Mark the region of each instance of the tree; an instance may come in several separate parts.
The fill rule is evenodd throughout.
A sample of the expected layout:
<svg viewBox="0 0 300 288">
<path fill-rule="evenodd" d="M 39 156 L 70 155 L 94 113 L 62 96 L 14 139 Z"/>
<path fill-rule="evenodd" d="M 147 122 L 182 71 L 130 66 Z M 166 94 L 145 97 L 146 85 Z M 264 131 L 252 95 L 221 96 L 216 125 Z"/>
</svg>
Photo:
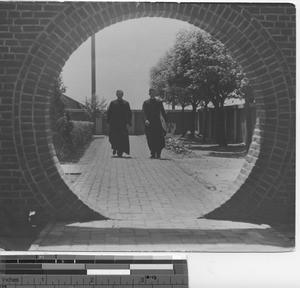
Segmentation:
<svg viewBox="0 0 300 288">
<path fill-rule="evenodd" d="M 184 117 L 184 113 L 185 109 L 189 104 L 190 96 L 189 98 L 189 93 L 187 90 L 187 89 L 177 86 L 175 84 L 171 86 L 169 86 L 169 90 L 166 95 L 170 95 L 169 98 L 173 97 L 172 98 L 172 101 L 174 98 L 174 102 L 176 105 L 181 107 L 181 133 L 183 137 L 185 133 Z"/>
<path fill-rule="evenodd" d="M 159 60 L 156 66 L 152 67 L 150 71 L 150 83 L 151 87 L 155 88 L 162 99 L 167 103 L 171 104 L 173 109 L 175 109 L 175 106 L 180 106 L 182 109 L 181 117 L 182 135 L 185 133 L 184 126 L 184 111 L 185 107 L 189 105 L 189 92 L 186 87 L 183 86 L 180 77 L 183 75 L 178 75 L 177 70 L 177 64 L 176 57 L 174 49 L 170 49 L 170 50 L 165 52 L 165 53 Z"/>
<path fill-rule="evenodd" d="M 217 141 L 220 146 L 226 146 L 227 144 L 225 131 L 225 117 L 224 104 L 226 99 L 233 98 L 241 98 L 242 96 L 239 92 L 240 77 L 243 77 L 242 69 L 240 65 L 236 62 L 224 47 L 220 47 L 219 55 L 216 55 L 214 59 L 212 59 L 212 65 L 208 66 L 206 72 L 206 91 L 208 95 L 210 100 L 213 104 L 217 111 L 217 121 L 218 125 L 217 134 L 218 138 Z"/>
<path fill-rule="evenodd" d="M 221 56 L 222 52 L 221 48 L 223 48 L 222 44 L 218 41 L 214 39 L 207 33 L 201 30 L 194 28 L 191 29 L 180 31 L 177 35 L 175 43 L 175 58 L 177 62 L 177 77 L 181 77 L 181 82 L 179 85 L 187 90 L 190 98 L 188 102 L 192 107 L 192 120 L 193 125 L 191 133 L 191 137 L 194 138 L 196 112 L 198 107 L 204 107 L 206 110 L 208 103 L 212 101 L 211 96 L 214 95 L 211 91 L 211 87 L 208 86 L 207 76 L 209 75 L 208 71 L 212 65 L 218 66 L 217 58 Z M 211 80 L 217 81 L 220 79 L 216 78 Z"/>
<path fill-rule="evenodd" d="M 66 117 L 67 113 L 66 110 L 66 106 L 63 102 L 62 99 L 63 95 L 66 91 L 66 87 L 64 85 L 62 80 L 62 76 L 60 75 L 56 80 L 54 84 L 54 92 L 52 95 L 50 102 L 50 119 L 51 127 L 53 131 L 57 131 L 59 127 L 61 122 L 67 120 Z"/>
<path fill-rule="evenodd" d="M 220 146 L 227 146 L 225 131 L 225 119 L 224 104 L 226 99 L 233 98 L 241 98 L 240 86 L 245 76 L 240 65 L 236 62 L 223 44 L 219 41 L 213 38 L 206 32 L 199 30 L 193 30 L 190 37 L 192 45 L 190 45 L 191 63 L 190 69 L 186 73 L 192 80 L 191 89 L 195 92 L 191 95 L 200 94 L 196 98 L 199 102 L 194 103 L 200 105 L 205 108 L 209 102 L 212 102 L 217 112 L 217 141 Z"/>
<path fill-rule="evenodd" d="M 173 52 L 174 51 L 170 50 L 165 52 L 165 53 L 159 60 L 155 66 L 150 69 L 150 86 L 155 89 L 159 96 L 167 103 L 172 105 L 172 109 L 175 109 L 176 104 L 176 100 L 175 96 L 171 93 L 172 80 L 175 75 L 173 65 Z"/>
<path fill-rule="evenodd" d="M 63 83 L 61 74 L 54 83 L 54 91 L 51 96 L 50 105 L 50 123 L 52 134 L 53 144 L 57 154 L 58 158 L 60 158 L 66 149 L 68 124 L 69 116 L 65 105 L 62 100 L 63 95 L 66 91 L 66 88 Z"/>
<path fill-rule="evenodd" d="M 94 132 L 95 134 L 96 124 L 96 118 L 97 118 L 104 114 L 104 110 L 105 110 L 108 104 L 104 98 L 100 99 L 98 95 L 97 94 L 93 94 L 90 98 L 86 98 L 85 100 L 84 109 L 87 114 L 93 119 L 94 125 Z"/>
<path fill-rule="evenodd" d="M 218 132 L 217 142 L 222 146 L 226 146 L 224 103 L 226 99 L 243 97 L 241 90 L 242 83 L 246 82 L 242 79 L 246 79 L 241 67 L 233 58 L 223 44 L 219 41 L 213 38 L 207 33 L 197 28 L 186 30 L 182 30 L 177 35 L 172 49 L 166 54 L 152 71 L 151 80 L 164 94 L 166 101 L 181 105 L 183 109 L 188 105 L 192 105 L 193 124 L 191 136 L 194 137 L 195 125 L 195 117 L 198 106 L 206 109 L 209 102 L 212 102 L 217 112 Z"/>
</svg>

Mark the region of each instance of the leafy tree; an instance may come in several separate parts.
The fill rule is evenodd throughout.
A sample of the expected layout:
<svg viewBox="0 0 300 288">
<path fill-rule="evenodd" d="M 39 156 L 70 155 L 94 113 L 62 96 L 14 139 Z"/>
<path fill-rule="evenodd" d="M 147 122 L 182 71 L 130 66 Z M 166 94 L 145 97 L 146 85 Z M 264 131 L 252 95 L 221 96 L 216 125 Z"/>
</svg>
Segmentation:
<svg viewBox="0 0 300 288">
<path fill-rule="evenodd" d="M 184 111 L 185 106 L 192 105 L 193 119 L 192 138 L 194 135 L 195 127 L 194 127 L 196 111 L 198 107 L 203 107 L 207 109 L 208 102 L 212 102 L 217 111 L 218 119 L 218 129 L 217 133 L 218 137 L 217 141 L 222 146 L 226 146 L 224 103 L 226 99 L 233 98 L 241 98 L 245 94 L 241 91 L 246 89 L 247 84 L 247 80 L 241 66 L 235 61 L 223 44 L 219 41 L 213 38 L 207 33 L 199 29 L 194 28 L 187 30 L 182 30 L 177 35 L 173 47 L 168 51 L 151 71 L 151 82 L 164 96 L 165 102 L 171 102 L 181 106 Z"/>
<path fill-rule="evenodd" d="M 171 49 L 170 51 L 166 51 L 166 53 L 161 57 L 156 65 L 150 69 L 150 86 L 154 88 L 160 97 L 161 98 L 167 103 L 172 105 L 172 109 L 174 109 L 176 104 L 176 100 L 174 96 L 174 94 L 170 93 L 172 84 L 172 80 L 175 74 L 173 70 L 173 57 Z"/>
<path fill-rule="evenodd" d="M 203 106 L 205 110 L 209 102 L 212 102 L 217 111 L 217 121 L 218 125 L 217 138 L 217 142 L 222 146 L 226 146 L 225 123 L 224 103 L 226 99 L 233 98 L 239 98 L 243 97 L 241 90 L 242 85 L 246 85 L 246 79 L 241 66 L 236 62 L 223 44 L 219 41 L 213 38 L 207 33 L 198 29 L 192 29 L 184 35 L 186 50 L 190 56 L 190 63 L 185 66 L 186 71 L 185 76 L 189 77 L 191 81 L 190 87 L 191 93 L 191 103 L 194 112 L 198 106 Z"/>
<path fill-rule="evenodd" d="M 173 85 L 174 86 L 169 86 L 169 90 L 167 92 L 167 98 L 170 97 L 168 98 L 174 99 L 176 105 L 181 107 L 181 129 L 182 137 L 185 133 L 184 120 L 184 112 L 185 108 L 189 105 L 189 102 L 190 98 L 187 89 Z"/>
<path fill-rule="evenodd" d="M 62 100 L 63 95 L 66 91 L 66 88 L 63 83 L 61 75 L 55 80 L 54 86 L 54 92 L 51 97 L 50 104 L 50 123 L 52 134 L 53 144 L 57 154 L 58 158 L 59 158 L 65 153 L 67 140 L 67 135 L 69 116 L 67 112 L 66 106 Z"/>
<path fill-rule="evenodd" d="M 92 133 L 91 125 L 88 125 L 86 122 L 70 120 L 66 104 L 64 104 L 63 99 L 66 89 L 63 83 L 61 75 L 59 76 L 54 83 L 54 87 L 50 102 L 50 123 L 52 132 L 52 136 L 54 147 L 56 151 L 57 158 L 61 161 L 73 161 L 81 154 L 78 154 L 79 151 L 83 151 L 84 146 L 90 142 Z"/>
<path fill-rule="evenodd" d="M 218 138 L 217 140 L 220 146 L 227 146 L 225 131 L 225 117 L 224 104 L 226 99 L 233 98 L 241 98 L 242 96 L 239 90 L 242 79 L 241 78 L 245 76 L 242 72 L 242 68 L 232 57 L 222 44 L 219 43 L 218 47 L 219 49 L 218 54 L 211 57 L 211 65 L 208 66 L 206 70 L 205 85 L 205 89 L 208 96 L 210 100 L 213 104 L 217 111 L 217 118 L 218 126 L 217 134 Z"/>
<path fill-rule="evenodd" d="M 150 73 L 150 83 L 151 87 L 155 88 L 162 99 L 167 103 L 172 104 L 172 108 L 175 109 L 175 106 L 179 106 L 182 108 L 181 119 L 182 130 L 182 134 L 184 134 L 184 110 L 189 104 L 189 92 L 186 87 L 182 87 L 180 77 L 177 72 L 177 63 L 175 59 L 175 53 L 174 49 L 171 49 L 163 55 L 155 66 L 151 68 Z"/>
<path fill-rule="evenodd" d="M 167 53 L 162 57 L 160 58 L 156 65 L 150 69 L 150 86 L 155 89 L 159 96 L 163 99 L 165 99 L 165 95 L 167 87 L 167 76 L 166 74 L 169 67 L 168 63 L 166 62 L 167 58 Z"/>
<path fill-rule="evenodd" d="M 50 119 L 51 127 L 53 130 L 57 130 L 60 125 L 60 123 L 65 121 L 66 115 L 66 106 L 63 102 L 62 99 L 63 95 L 66 91 L 66 89 L 63 83 L 61 75 L 56 79 L 56 80 L 54 84 L 54 92 L 52 95 L 50 102 Z"/>
<path fill-rule="evenodd" d="M 205 63 L 203 63 L 202 59 L 194 56 L 198 53 L 206 55 L 207 51 L 203 50 L 208 46 L 203 39 L 206 34 L 200 30 L 193 27 L 192 29 L 180 31 L 177 35 L 174 46 L 175 48 L 175 57 L 177 64 L 177 78 L 181 80 L 177 84 L 185 88 L 188 98 L 187 103 L 192 106 L 192 122 L 191 137 L 194 138 L 195 124 L 195 120 L 198 106 L 203 106 L 206 100 L 206 96 L 204 93 L 202 85 L 202 78 L 197 79 L 194 74 L 200 73 L 205 67 Z"/>
</svg>

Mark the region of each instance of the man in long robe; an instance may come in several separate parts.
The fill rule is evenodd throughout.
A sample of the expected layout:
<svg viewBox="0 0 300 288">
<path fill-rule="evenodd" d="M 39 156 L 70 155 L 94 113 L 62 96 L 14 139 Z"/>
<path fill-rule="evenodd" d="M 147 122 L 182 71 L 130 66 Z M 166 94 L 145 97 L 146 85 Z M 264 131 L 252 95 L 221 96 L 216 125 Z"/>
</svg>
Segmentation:
<svg viewBox="0 0 300 288">
<path fill-rule="evenodd" d="M 130 154 L 129 139 L 128 130 L 131 125 L 132 118 L 132 114 L 130 106 L 128 102 L 122 99 L 124 94 L 122 90 L 117 90 L 116 94 L 117 100 L 112 101 L 109 106 L 107 113 L 107 121 L 109 125 L 109 141 L 113 150 L 113 155 L 117 154 L 120 157 L 122 157 L 123 153 Z"/>
<path fill-rule="evenodd" d="M 166 114 L 163 105 L 162 101 L 155 98 L 155 91 L 152 87 L 149 90 L 150 99 L 144 101 L 143 106 L 143 116 L 145 123 L 145 131 L 148 145 L 151 154 L 150 158 L 160 158 L 162 149 L 165 147 L 165 131 L 162 125 L 162 121 L 166 121 Z"/>
</svg>

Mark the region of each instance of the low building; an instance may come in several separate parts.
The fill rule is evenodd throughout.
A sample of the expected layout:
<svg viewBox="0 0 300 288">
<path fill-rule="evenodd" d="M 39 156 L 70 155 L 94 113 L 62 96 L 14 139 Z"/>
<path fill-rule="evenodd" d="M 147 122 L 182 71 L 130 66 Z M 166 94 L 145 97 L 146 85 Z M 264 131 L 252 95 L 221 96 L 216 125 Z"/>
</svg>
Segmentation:
<svg viewBox="0 0 300 288">
<path fill-rule="evenodd" d="M 69 118 L 71 119 L 69 120 L 80 121 L 84 121 L 93 122 L 92 118 L 91 117 L 88 113 L 86 113 L 85 105 L 64 94 L 63 93 L 62 101 L 66 106 Z"/>
</svg>

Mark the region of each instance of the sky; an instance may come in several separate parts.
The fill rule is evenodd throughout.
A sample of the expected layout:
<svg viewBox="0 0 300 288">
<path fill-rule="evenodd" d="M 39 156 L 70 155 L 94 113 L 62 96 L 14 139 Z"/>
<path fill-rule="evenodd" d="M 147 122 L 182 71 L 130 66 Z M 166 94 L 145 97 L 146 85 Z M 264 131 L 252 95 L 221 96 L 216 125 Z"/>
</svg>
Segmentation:
<svg viewBox="0 0 300 288">
<path fill-rule="evenodd" d="M 96 93 L 101 99 L 104 98 L 109 102 L 116 99 L 116 90 L 120 89 L 124 91 L 124 95 L 123 99 L 128 101 L 132 109 L 141 109 L 143 101 L 149 98 L 148 92 L 149 88 L 150 73 L 150 68 L 156 64 L 161 56 L 173 45 L 177 32 L 183 29 L 187 29 L 192 26 L 185 22 L 177 20 L 164 18 L 146 18 L 128 20 L 114 24 L 102 30 L 95 34 L 96 44 Z M 63 82 L 66 87 L 66 94 L 70 97 L 82 103 L 91 95 L 91 38 L 89 38 L 70 56 L 63 69 L 62 74 Z"/>
</svg>

